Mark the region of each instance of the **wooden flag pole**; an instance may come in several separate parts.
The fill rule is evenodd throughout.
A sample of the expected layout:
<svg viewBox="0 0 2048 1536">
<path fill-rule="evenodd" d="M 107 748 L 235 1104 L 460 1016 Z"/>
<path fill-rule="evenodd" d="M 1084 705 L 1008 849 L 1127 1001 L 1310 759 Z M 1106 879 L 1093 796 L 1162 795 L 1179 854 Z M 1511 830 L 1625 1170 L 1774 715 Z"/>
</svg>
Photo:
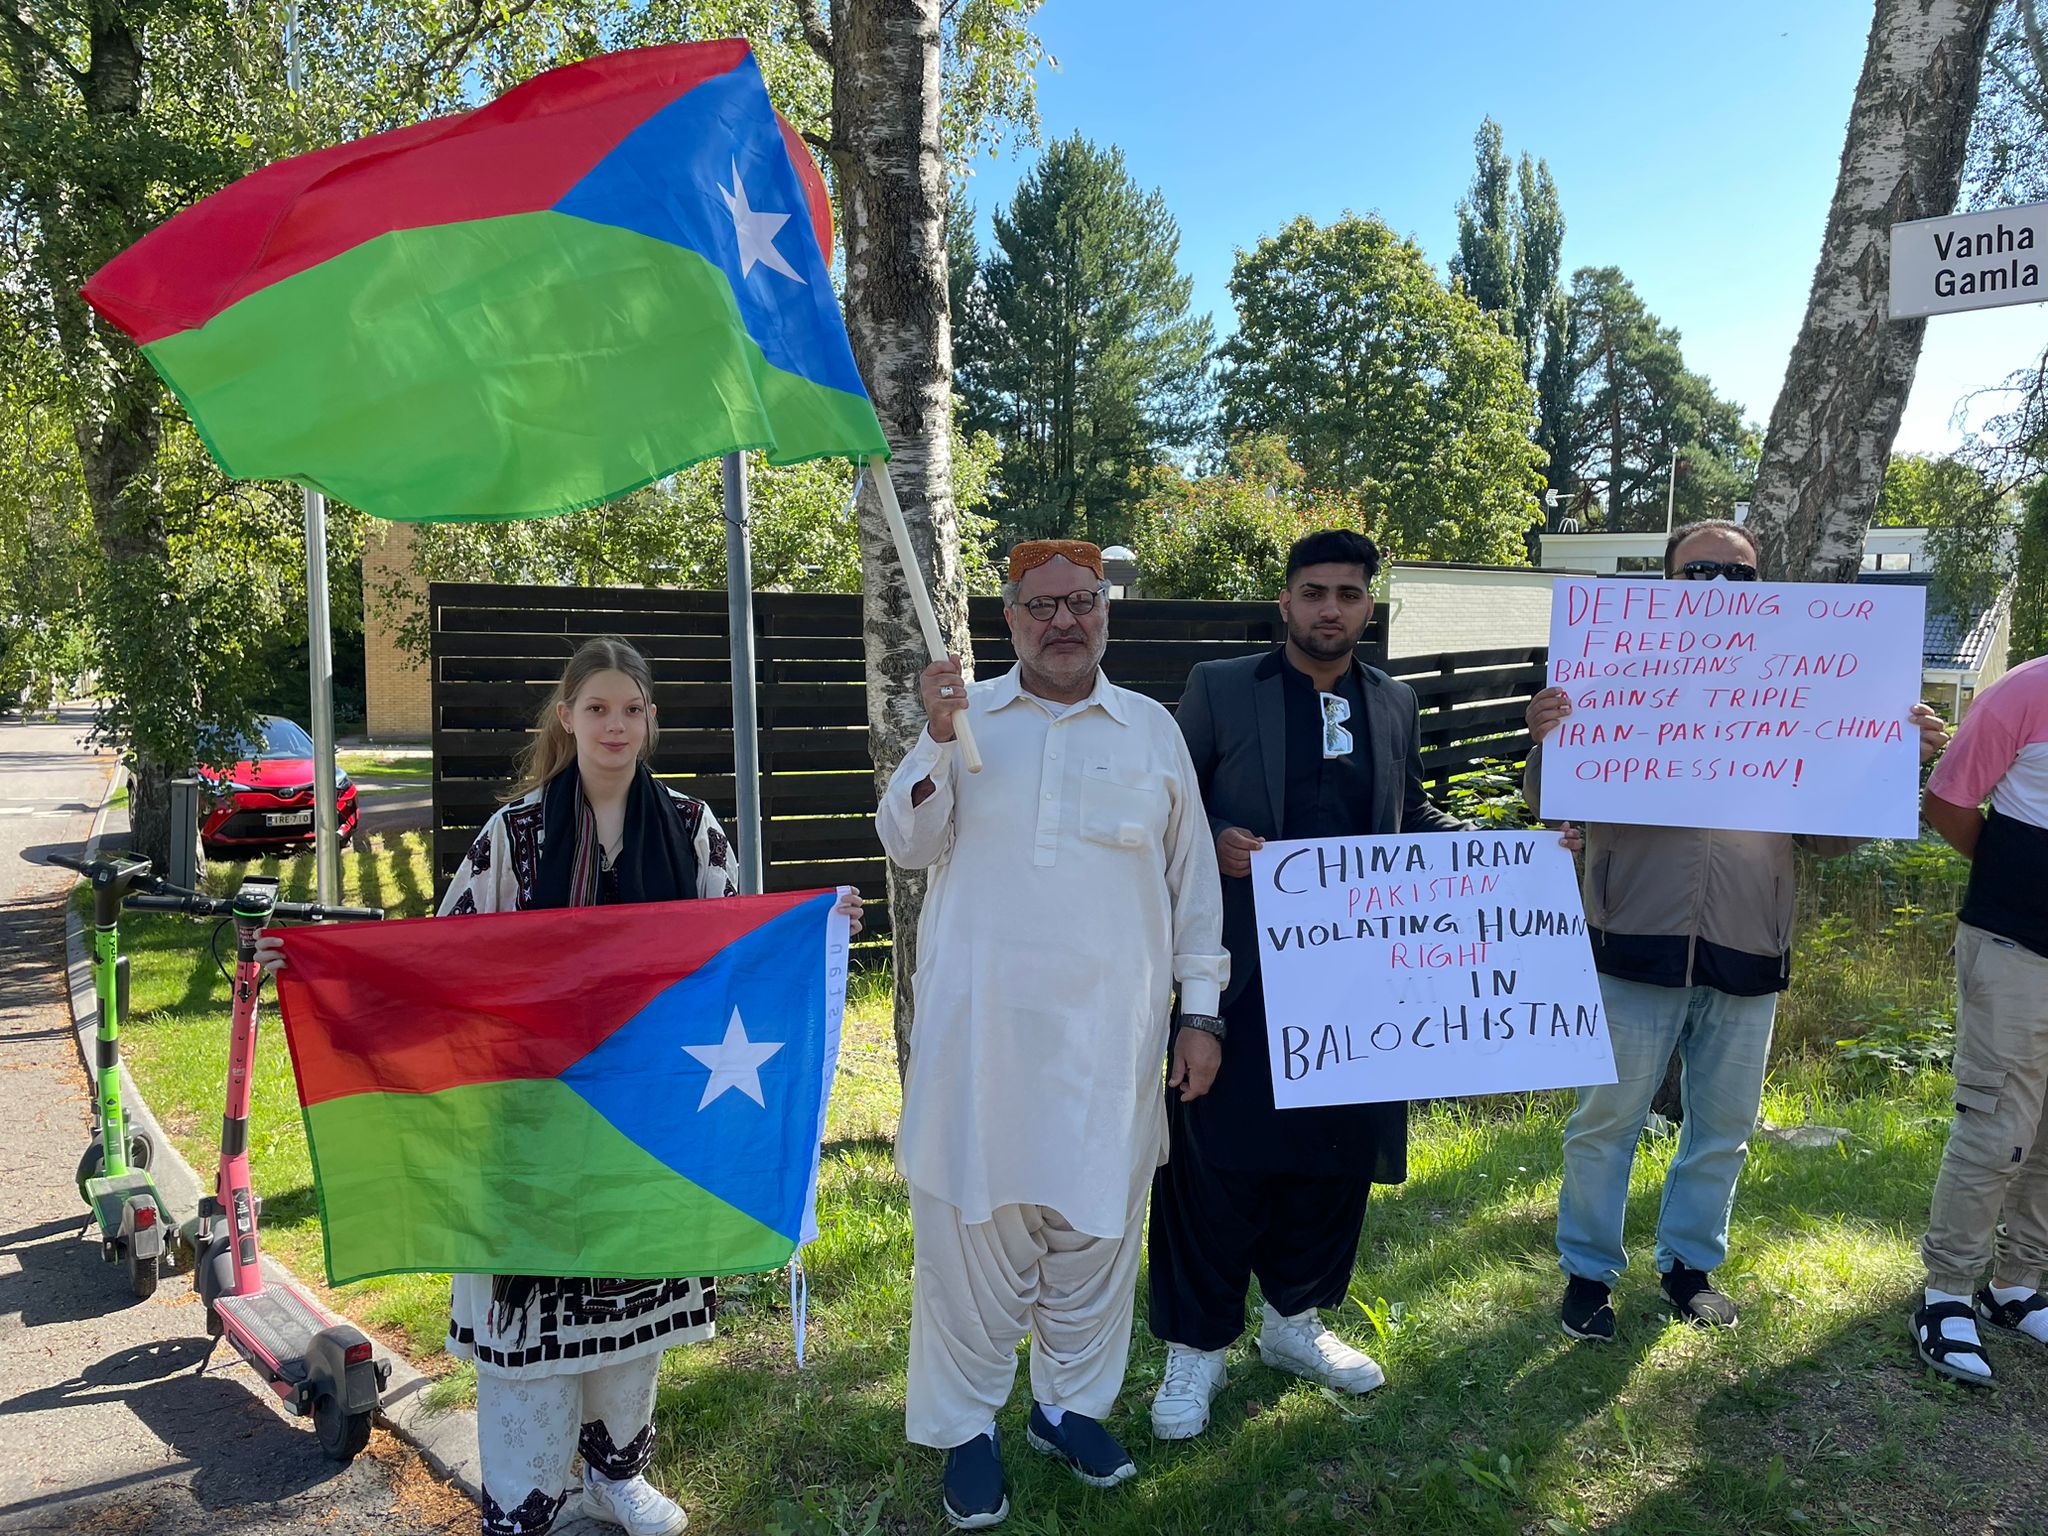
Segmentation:
<svg viewBox="0 0 2048 1536">
<path fill-rule="evenodd" d="M 886 460 L 877 455 L 868 461 L 931 659 L 936 662 L 949 656 L 889 474 Z M 967 709 L 954 716 L 954 727 L 963 762 L 969 773 L 980 773 L 983 765 L 968 718 Z"/>
</svg>

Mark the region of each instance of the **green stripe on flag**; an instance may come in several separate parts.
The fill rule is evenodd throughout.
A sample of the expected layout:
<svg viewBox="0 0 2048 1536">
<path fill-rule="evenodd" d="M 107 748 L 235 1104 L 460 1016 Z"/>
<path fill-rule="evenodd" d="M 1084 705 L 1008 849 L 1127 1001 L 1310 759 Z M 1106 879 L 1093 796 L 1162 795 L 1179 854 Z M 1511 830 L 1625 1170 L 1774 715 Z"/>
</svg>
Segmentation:
<svg viewBox="0 0 2048 1536">
<path fill-rule="evenodd" d="M 218 462 L 233 477 L 294 479 L 379 516 L 401 520 L 499 520 L 571 510 L 614 498 L 691 463 L 740 448 L 760 448 L 773 463 L 888 452 L 870 401 L 773 367 L 745 331 L 725 273 L 694 251 L 627 230 L 546 211 L 392 232 L 249 296 L 200 327 L 158 340 L 144 350 L 183 401 Z"/>
<path fill-rule="evenodd" d="M 788 1262 L 793 1242 L 663 1164 L 613 1126 L 558 1078 L 475 1083 L 428 1094 L 366 1093 L 323 1102 L 305 1111 L 325 1238 L 330 1284 L 401 1272 L 462 1272 L 629 1278 L 667 1278 L 769 1271 Z"/>
</svg>

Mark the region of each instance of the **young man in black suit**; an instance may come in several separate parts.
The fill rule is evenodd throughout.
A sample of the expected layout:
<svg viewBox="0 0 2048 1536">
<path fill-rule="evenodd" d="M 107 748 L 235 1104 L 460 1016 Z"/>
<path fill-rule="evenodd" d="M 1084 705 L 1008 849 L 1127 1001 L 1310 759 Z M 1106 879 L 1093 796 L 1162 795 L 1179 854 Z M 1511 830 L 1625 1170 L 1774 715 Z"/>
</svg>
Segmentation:
<svg viewBox="0 0 2048 1536">
<path fill-rule="evenodd" d="M 1207 1428 L 1210 1401 L 1226 1380 L 1226 1350 L 1243 1333 L 1249 1281 L 1256 1274 L 1266 1299 L 1258 1349 L 1265 1363 L 1345 1393 L 1364 1393 L 1383 1383 L 1381 1367 L 1323 1327 L 1317 1309 L 1339 1305 L 1347 1293 L 1371 1183 L 1401 1182 L 1406 1173 L 1407 1103 L 1275 1110 L 1248 860 L 1264 840 L 1459 830 L 1465 825 L 1431 805 L 1422 787 L 1416 697 L 1408 686 L 1361 662 L 1355 653 L 1374 609 L 1369 588 L 1381 559 L 1370 538 L 1336 529 L 1309 535 L 1290 550 L 1281 608 L 1289 638 L 1271 653 L 1196 665 L 1178 709 L 1216 842 L 1224 890 L 1224 938 L 1232 964 L 1222 1003 L 1223 1059 L 1209 1094 L 1187 1102 L 1169 1091 L 1170 1157 L 1155 1173 L 1149 1245 L 1152 1331 L 1170 1348 L 1165 1380 L 1151 1407 L 1154 1433 L 1164 1439 L 1190 1438 Z"/>
</svg>

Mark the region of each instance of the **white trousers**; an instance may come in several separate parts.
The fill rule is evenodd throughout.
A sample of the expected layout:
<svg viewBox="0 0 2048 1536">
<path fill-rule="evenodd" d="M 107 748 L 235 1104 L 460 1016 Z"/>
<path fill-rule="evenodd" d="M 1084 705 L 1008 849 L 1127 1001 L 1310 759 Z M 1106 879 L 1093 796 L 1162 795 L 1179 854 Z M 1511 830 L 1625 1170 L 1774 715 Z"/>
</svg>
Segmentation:
<svg viewBox="0 0 2048 1536">
<path fill-rule="evenodd" d="M 481 1368 L 477 1373 L 477 1421 L 483 1495 L 483 1536 L 536 1536 L 548 1530 L 566 1501 L 573 1455 L 580 1449 L 587 1464 L 602 1475 L 621 1480 L 642 1473 L 652 1456 L 652 1414 L 661 1353 L 656 1351 L 622 1363 L 573 1372 L 507 1374 Z"/>
<path fill-rule="evenodd" d="M 912 1186 L 914 1270 L 906 1410 L 906 1437 L 914 1444 L 950 1449 L 982 1432 L 1011 1394 L 1019 1341 L 1031 1334 L 1030 1383 L 1036 1401 L 1100 1420 L 1111 1413 L 1126 1372 L 1133 1317 L 1135 1281 L 1143 1244 L 1143 1218 L 1151 1168 L 1135 1177 L 1124 1235 L 1111 1239 L 1077 1232 L 1049 1206 L 999 1206 L 986 1223 L 966 1224 L 957 1208 Z"/>
</svg>

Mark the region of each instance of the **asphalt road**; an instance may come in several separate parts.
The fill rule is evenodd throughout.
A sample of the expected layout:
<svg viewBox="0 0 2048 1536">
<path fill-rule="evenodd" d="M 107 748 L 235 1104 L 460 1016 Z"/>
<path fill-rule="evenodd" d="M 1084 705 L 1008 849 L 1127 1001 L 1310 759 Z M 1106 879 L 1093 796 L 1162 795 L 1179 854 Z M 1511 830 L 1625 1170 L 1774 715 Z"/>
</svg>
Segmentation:
<svg viewBox="0 0 2048 1536">
<path fill-rule="evenodd" d="M 431 1476 L 413 1452 L 378 1430 L 367 1453 L 344 1470 L 323 1459 L 308 1425 L 284 1415 L 251 1372 L 222 1353 L 202 1376 L 195 1373 L 206 1347 L 202 1312 L 184 1275 L 168 1276 L 150 1302 L 135 1301 L 120 1270 L 101 1262 L 73 1183 L 75 1163 L 90 1134 L 90 1103 L 72 1042 L 64 988 L 63 905 L 73 877 L 38 862 L 45 851 L 81 851 L 110 766 L 81 744 L 88 716 L 81 708 L 48 725 L 0 719 L 0 1151 L 0 1533 L 94 1533 L 98 1536 L 274 1536 L 367 1532 L 396 1536 L 474 1532 L 474 1506 Z"/>
</svg>

